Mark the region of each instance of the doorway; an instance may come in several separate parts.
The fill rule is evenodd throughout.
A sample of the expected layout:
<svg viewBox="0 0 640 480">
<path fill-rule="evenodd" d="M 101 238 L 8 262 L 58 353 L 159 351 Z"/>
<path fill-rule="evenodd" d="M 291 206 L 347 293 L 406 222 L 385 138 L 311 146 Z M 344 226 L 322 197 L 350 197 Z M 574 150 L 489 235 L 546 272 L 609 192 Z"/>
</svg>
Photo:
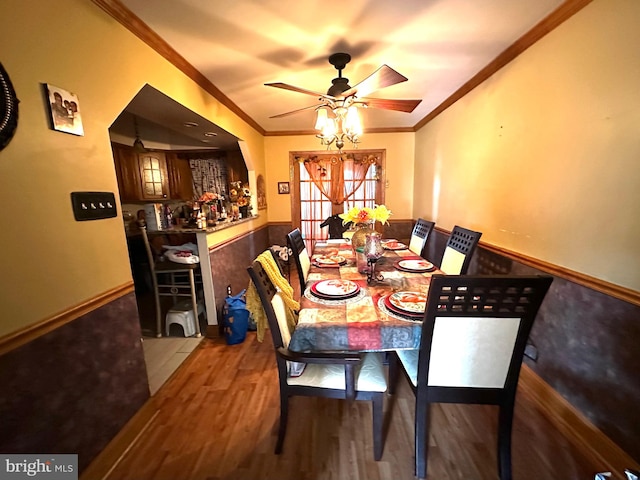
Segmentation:
<svg viewBox="0 0 640 480">
<path fill-rule="evenodd" d="M 384 177 L 385 150 L 355 150 L 342 153 L 292 152 L 290 156 L 294 177 L 292 197 L 292 220 L 294 228 L 300 228 L 308 250 L 312 251 L 316 242 L 327 240 L 329 230 L 320 226 L 328 217 L 345 212 L 354 207 L 373 207 L 384 203 Z"/>
</svg>

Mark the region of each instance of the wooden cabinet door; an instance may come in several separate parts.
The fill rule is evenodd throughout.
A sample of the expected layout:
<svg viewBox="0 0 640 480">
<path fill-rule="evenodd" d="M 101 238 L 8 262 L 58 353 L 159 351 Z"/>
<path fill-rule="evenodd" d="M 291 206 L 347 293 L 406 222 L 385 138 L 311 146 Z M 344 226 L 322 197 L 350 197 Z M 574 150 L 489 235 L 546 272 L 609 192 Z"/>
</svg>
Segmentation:
<svg viewBox="0 0 640 480">
<path fill-rule="evenodd" d="M 169 184 L 170 198 L 172 199 L 188 201 L 193 200 L 193 178 L 188 159 L 179 159 L 176 153 L 167 152 L 166 156 Z"/>
<path fill-rule="evenodd" d="M 159 152 L 145 152 L 138 154 L 138 162 L 141 184 L 141 196 L 143 200 L 161 200 L 169 198 L 169 186 L 165 153 Z"/>
<path fill-rule="evenodd" d="M 114 161 L 120 196 L 122 202 L 136 202 L 141 200 L 139 167 L 138 163 L 138 159 L 136 154 L 131 147 L 117 144 L 112 144 L 112 149 L 114 157 Z"/>
</svg>

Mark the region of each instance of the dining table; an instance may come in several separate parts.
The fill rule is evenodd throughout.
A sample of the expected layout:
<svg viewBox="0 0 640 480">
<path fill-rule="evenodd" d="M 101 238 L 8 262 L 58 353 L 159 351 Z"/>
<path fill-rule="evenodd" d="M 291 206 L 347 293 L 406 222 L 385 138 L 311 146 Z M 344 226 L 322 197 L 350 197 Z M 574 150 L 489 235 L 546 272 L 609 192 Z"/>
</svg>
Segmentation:
<svg viewBox="0 0 640 480">
<path fill-rule="evenodd" d="M 311 265 L 304 291 L 301 295 L 299 317 L 288 347 L 293 352 L 364 352 L 419 348 L 422 320 L 429 284 L 433 274 L 442 273 L 431 263 L 411 251 L 407 245 L 394 239 L 383 239 L 384 255 L 375 261 L 374 279 L 369 282 L 362 264 L 358 265 L 356 254 L 348 239 L 333 239 L 316 243 L 311 258 Z"/>
</svg>

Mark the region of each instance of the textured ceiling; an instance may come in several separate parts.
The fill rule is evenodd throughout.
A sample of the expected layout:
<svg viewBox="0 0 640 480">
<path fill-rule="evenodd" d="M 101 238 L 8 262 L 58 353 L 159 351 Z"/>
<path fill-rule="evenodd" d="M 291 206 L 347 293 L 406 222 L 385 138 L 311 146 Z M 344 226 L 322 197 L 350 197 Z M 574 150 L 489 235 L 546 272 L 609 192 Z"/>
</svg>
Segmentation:
<svg viewBox="0 0 640 480">
<path fill-rule="evenodd" d="M 313 109 L 275 120 L 270 116 L 316 104 L 314 96 L 263 86 L 269 82 L 282 82 L 313 91 L 325 93 L 338 73 L 328 62 L 328 55 L 342 50 L 353 57 L 343 72 L 352 87 L 385 63 L 407 77 L 409 81 L 382 89 L 369 96 L 379 98 L 404 99 L 422 99 L 420 105 L 411 113 L 367 109 L 363 116 L 364 129 L 412 128 L 433 110 L 519 38 L 562 4 L 562 0 L 354 0 L 347 2 L 332 0 L 287 2 L 272 0 L 203 1 L 199 0 L 122 0 L 120 1 L 207 78 L 225 95 L 267 132 L 303 131 L 312 129 L 314 120 Z"/>
</svg>

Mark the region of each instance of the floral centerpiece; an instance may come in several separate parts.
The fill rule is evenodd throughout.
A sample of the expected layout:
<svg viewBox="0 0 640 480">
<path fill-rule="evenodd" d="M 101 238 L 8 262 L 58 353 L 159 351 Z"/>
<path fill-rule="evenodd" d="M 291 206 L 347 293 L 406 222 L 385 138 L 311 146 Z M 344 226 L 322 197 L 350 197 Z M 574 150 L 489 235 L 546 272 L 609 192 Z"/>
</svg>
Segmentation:
<svg viewBox="0 0 640 480">
<path fill-rule="evenodd" d="M 202 205 L 207 205 L 206 211 L 203 211 L 206 217 L 207 225 L 211 226 L 215 225 L 217 218 L 217 208 L 220 201 L 224 200 L 224 196 L 220 194 L 211 192 L 205 192 L 199 197 L 197 201 Z"/>
<path fill-rule="evenodd" d="M 343 221 L 343 226 L 352 221 L 356 226 L 356 230 L 353 234 L 351 241 L 352 247 L 356 252 L 359 247 L 364 247 L 367 234 L 374 232 L 374 225 L 377 220 L 382 224 L 387 224 L 389 216 L 393 213 L 384 205 L 377 205 L 373 208 L 367 207 L 354 207 L 339 216 Z"/>
<path fill-rule="evenodd" d="M 343 219 L 343 224 L 346 224 L 350 222 L 357 224 L 365 224 L 369 223 L 372 224 L 378 221 L 384 224 L 388 224 L 388 219 L 392 213 L 385 205 L 377 205 L 373 208 L 367 207 L 358 208 L 360 207 L 352 207 L 349 211 L 339 215 L 339 217 Z"/>
<path fill-rule="evenodd" d="M 248 213 L 252 206 L 250 205 L 251 192 L 247 183 L 243 185 L 241 181 L 237 181 L 235 182 L 231 182 L 230 186 L 231 186 L 229 193 L 230 201 L 237 204 L 240 210 L 243 214 L 243 217 L 247 217 Z"/>
</svg>

